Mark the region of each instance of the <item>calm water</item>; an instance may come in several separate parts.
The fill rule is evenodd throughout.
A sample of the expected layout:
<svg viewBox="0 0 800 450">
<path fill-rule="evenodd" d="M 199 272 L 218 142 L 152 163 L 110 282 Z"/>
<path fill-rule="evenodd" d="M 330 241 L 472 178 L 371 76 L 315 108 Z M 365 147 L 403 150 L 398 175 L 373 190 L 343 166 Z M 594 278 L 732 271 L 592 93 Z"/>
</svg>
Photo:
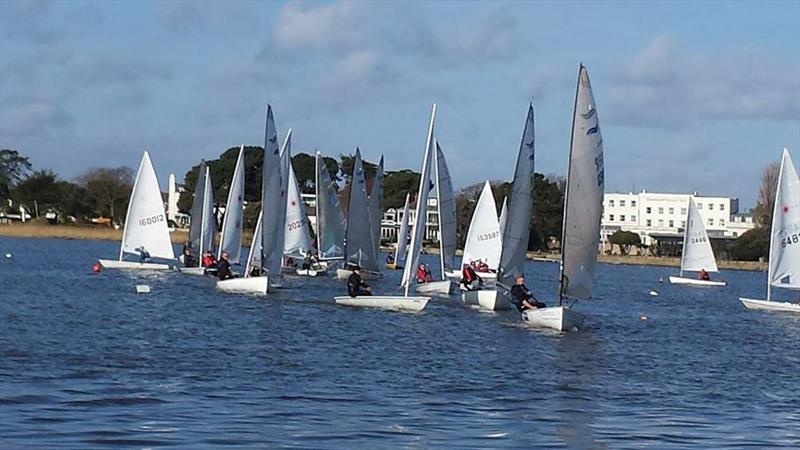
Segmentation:
<svg viewBox="0 0 800 450">
<path fill-rule="evenodd" d="M 211 279 L 170 273 L 133 275 L 111 271 L 93 275 L 89 267 L 97 257 L 116 257 L 118 243 L 0 238 L 0 253 L 12 252 L 13 258 L 0 260 L 0 448 L 160 447 L 207 448 L 233 447 L 388 448 L 408 447 L 495 448 L 729 448 L 800 447 L 800 317 L 745 311 L 736 298 L 740 295 L 764 296 L 764 273 L 723 271 L 730 284 L 726 289 L 706 290 L 658 285 L 659 274 L 666 278 L 671 269 L 617 265 L 600 265 L 597 300 L 576 306 L 591 317 L 585 329 L 560 335 L 518 327 L 517 315 L 482 313 L 438 300 L 418 315 L 335 307 L 330 297 L 345 290 L 335 279 L 287 280 L 287 289 L 265 298 L 218 294 Z M 558 266 L 551 263 L 530 263 L 528 284 L 542 301 L 552 302 Z M 373 285 L 379 293 L 395 289 L 398 272 Z M 135 295 L 135 284 L 150 284 L 152 294 Z M 651 287 L 661 295 L 648 296 Z"/>
</svg>

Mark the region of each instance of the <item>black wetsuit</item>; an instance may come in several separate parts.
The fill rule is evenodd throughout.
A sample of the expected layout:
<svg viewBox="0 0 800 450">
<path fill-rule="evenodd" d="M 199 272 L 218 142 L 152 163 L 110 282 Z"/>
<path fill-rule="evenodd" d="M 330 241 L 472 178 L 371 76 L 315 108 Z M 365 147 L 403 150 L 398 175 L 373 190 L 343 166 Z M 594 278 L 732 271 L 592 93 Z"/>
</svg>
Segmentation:
<svg viewBox="0 0 800 450">
<path fill-rule="evenodd" d="M 371 293 L 365 289 L 369 286 L 363 282 L 359 274 L 353 272 L 349 277 L 347 282 L 348 294 L 352 297 L 362 296 L 367 295 L 371 295 Z"/>
<path fill-rule="evenodd" d="M 216 267 L 217 273 L 217 277 L 222 280 L 233 278 L 233 275 L 230 268 L 230 264 L 228 260 L 223 258 L 218 261 Z"/>
<path fill-rule="evenodd" d="M 520 312 L 530 308 L 528 308 L 523 305 L 523 301 L 527 301 L 538 308 L 542 308 L 547 306 L 545 304 L 534 299 L 532 297 L 529 293 L 529 289 L 523 284 L 523 285 L 514 284 L 510 291 L 515 300 L 515 305 Z"/>
</svg>

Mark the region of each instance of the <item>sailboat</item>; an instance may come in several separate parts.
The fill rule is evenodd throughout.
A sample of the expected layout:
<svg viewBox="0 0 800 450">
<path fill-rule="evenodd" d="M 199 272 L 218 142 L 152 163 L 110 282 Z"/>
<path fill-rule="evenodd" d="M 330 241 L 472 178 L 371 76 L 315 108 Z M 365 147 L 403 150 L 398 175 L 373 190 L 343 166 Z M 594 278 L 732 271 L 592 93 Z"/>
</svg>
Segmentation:
<svg viewBox="0 0 800 450">
<path fill-rule="evenodd" d="M 244 196 L 244 144 L 240 149 L 229 189 L 220 238 L 218 260 L 223 252 L 227 252 L 230 264 L 238 264 L 240 260 L 243 228 Z"/>
<path fill-rule="evenodd" d="M 800 179 L 787 149 L 783 149 L 782 159 L 774 205 L 771 228 L 769 261 L 767 281 L 767 300 L 744 298 L 739 298 L 746 308 L 773 311 L 800 313 L 800 303 L 781 302 L 772 300 L 772 288 L 775 287 L 800 292 Z"/>
<path fill-rule="evenodd" d="M 573 116 L 562 231 L 559 300 L 559 305 L 522 312 L 522 322 L 528 325 L 564 331 L 579 327 L 585 319 L 584 315 L 573 310 L 575 301 L 592 298 L 595 271 L 600 235 L 600 224 L 604 186 L 603 145 L 596 108 L 586 67 L 581 64 L 579 70 Z M 509 219 L 505 236 L 511 239 L 513 228 Z M 509 210 L 512 215 L 516 207 L 513 194 Z M 565 305 L 564 299 L 574 299 L 572 305 Z"/>
<path fill-rule="evenodd" d="M 376 253 L 376 262 L 381 260 L 380 244 L 381 236 L 381 224 L 383 213 L 382 205 L 383 207 L 384 162 L 384 158 L 382 154 L 376 172 L 373 182 L 372 189 L 368 200 L 369 216 L 374 249 Z"/>
<path fill-rule="evenodd" d="M 281 279 L 280 271 L 283 249 L 283 241 L 282 232 L 284 225 L 285 194 L 282 188 L 280 157 L 276 130 L 272 108 L 267 105 L 264 153 L 262 171 L 262 211 L 258 218 L 254 243 L 251 247 L 249 261 L 245 271 L 245 277 L 218 281 L 216 285 L 217 289 L 222 291 L 262 295 L 266 295 L 271 287 L 279 287 Z M 250 263 L 257 257 L 261 276 L 250 276 L 251 270 Z"/>
<path fill-rule="evenodd" d="M 410 289 L 415 280 L 413 275 L 418 262 L 425 225 L 424 220 L 418 220 L 424 216 L 427 202 L 423 199 L 427 199 L 430 187 L 430 167 L 432 162 L 433 146 L 433 137 L 436 105 L 433 104 L 422 165 L 419 190 L 415 213 L 417 218 L 412 234 L 407 263 L 404 269 L 401 285 L 404 289 L 404 296 L 340 296 L 334 298 L 336 304 L 357 307 L 367 307 L 383 309 L 415 312 L 422 311 L 429 301 L 431 297 L 415 296 L 409 296 Z M 354 166 L 354 175 L 351 185 L 351 194 L 350 203 L 352 207 L 353 192 L 362 191 L 365 189 L 353 190 L 353 186 L 363 186 L 363 182 L 355 177 L 358 173 L 363 180 L 363 170 L 357 171 Z M 360 154 L 356 152 L 356 162 L 360 170 Z M 350 220 L 348 220 L 348 231 L 351 226 Z"/>
<path fill-rule="evenodd" d="M 533 200 L 532 195 L 532 179 L 534 168 L 534 111 L 530 103 L 518 153 L 512 187 L 511 204 L 502 237 L 497 239 L 502 241 L 500 259 L 498 266 L 498 272 L 497 283 L 494 289 L 483 289 L 475 291 L 467 291 L 462 294 L 462 300 L 466 305 L 482 309 L 493 310 L 509 309 L 511 304 L 508 299 L 508 292 L 517 276 L 524 273 L 529 237 L 529 226 Z M 496 208 L 492 211 L 496 218 Z"/>
<path fill-rule="evenodd" d="M 288 178 L 287 205 L 284 234 L 285 232 L 283 256 L 286 261 L 289 258 L 295 261 L 302 261 L 306 255 L 310 255 L 313 249 L 309 229 L 309 222 L 305 211 L 305 207 L 297 181 L 294 169 L 290 161 L 289 165 Z M 307 276 L 316 276 L 318 272 L 325 272 L 322 268 L 316 267 L 317 270 L 307 269 L 303 269 L 300 267 L 292 267 L 290 273 Z"/>
<path fill-rule="evenodd" d="M 344 248 L 344 261 L 347 266 L 360 266 L 362 277 L 366 279 L 381 277 L 377 261 L 377 252 L 375 251 L 366 190 L 366 183 L 360 151 L 357 147 L 354 160 L 347 214 Z M 337 269 L 337 279 L 347 279 L 353 271 L 346 267 Z"/>
<path fill-rule="evenodd" d="M 203 255 L 207 252 L 214 252 L 213 246 L 216 229 L 216 222 L 213 209 L 213 194 L 209 167 L 201 160 L 191 212 L 191 222 L 189 234 L 189 240 L 195 253 L 196 267 L 180 267 L 179 272 L 195 275 L 203 275 L 208 271 L 213 271 L 213 269 L 206 269 L 202 264 Z"/>
<path fill-rule="evenodd" d="M 499 265 L 502 246 L 502 237 L 499 224 L 496 205 L 490 184 L 487 180 L 484 185 L 471 219 L 462 256 L 462 266 L 479 261 L 487 265 L 491 270 L 495 270 Z M 481 278 L 487 280 L 494 280 L 497 272 L 476 270 Z M 448 277 L 461 278 L 461 270 L 454 270 L 446 272 Z"/>
<path fill-rule="evenodd" d="M 331 261 L 341 261 L 344 255 L 345 219 L 339 200 L 337 187 L 324 164 L 323 158 L 320 152 L 316 152 L 315 184 L 316 194 L 315 204 L 317 229 L 316 230 L 319 261 L 324 264 Z"/>
<path fill-rule="evenodd" d="M 686 227 L 684 234 L 683 247 L 681 262 L 680 276 L 669 276 L 669 282 L 673 284 L 706 287 L 726 286 L 726 282 L 683 277 L 683 271 L 695 271 L 718 272 L 718 268 L 702 218 L 692 197 L 689 197 Z"/>
<path fill-rule="evenodd" d="M 118 260 L 110 260 L 102 259 L 98 261 L 104 268 L 127 269 L 166 270 L 171 268 L 170 264 L 128 261 L 122 260 L 126 253 L 139 256 L 142 249 L 146 250 L 151 257 L 171 260 L 175 259 L 174 253 L 168 229 L 164 205 L 159 185 L 148 152 L 144 151 L 129 201 Z"/>
<path fill-rule="evenodd" d="M 397 240 L 394 259 L 394 263 L 386 264 L 386 268 L 392 270 L 402 270 L 407 256 L 408 231 L 409 225 L 409 217 L 410 193 L 407 193 L 402 215 L 401 224 L 397 236 Z"/>
<path fill-rule="evenodd" d="M 440 280 L 417 284 L 416 288 L 417 292 L 431 295 L 446 296 L 456 292 L 456 285 L 447 276 L 447 270 L 452 271 L 455 265 L 454 260 L 456 241 L 456 213 L 452 182 L 444 154 L 437 139 L 435 140 L 436 156 L 436 161 L 434 165 L 435 193 L 437 200 L 437 212 L 440 271 Z"/>
</svg>

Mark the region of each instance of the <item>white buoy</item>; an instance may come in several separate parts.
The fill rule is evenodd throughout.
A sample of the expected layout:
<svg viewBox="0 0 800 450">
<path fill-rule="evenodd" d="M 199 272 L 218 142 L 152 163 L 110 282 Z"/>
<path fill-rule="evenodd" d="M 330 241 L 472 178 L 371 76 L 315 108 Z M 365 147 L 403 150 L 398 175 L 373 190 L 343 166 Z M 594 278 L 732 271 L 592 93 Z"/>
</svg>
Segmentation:
<svg viewBox="0 0 800 450">
<path fill-rule="evenodd" d="M 657 296 L 659 295 L 656 291 L 652 290 L 650 290 L 649 293 L 650 296 Z"/>
<path fill-rule="evenodd" d="M 149 285 L 136 285 L 136 292 L 140 294 L 143 294 L 150 293 L 151 290 Z"/>
<path fill-rule="evenodd" d="M 10 253 L 6 253 L 5 256 L 5 258 L 10 259 L 11 259 L 13 255 Z"/>
</svg>

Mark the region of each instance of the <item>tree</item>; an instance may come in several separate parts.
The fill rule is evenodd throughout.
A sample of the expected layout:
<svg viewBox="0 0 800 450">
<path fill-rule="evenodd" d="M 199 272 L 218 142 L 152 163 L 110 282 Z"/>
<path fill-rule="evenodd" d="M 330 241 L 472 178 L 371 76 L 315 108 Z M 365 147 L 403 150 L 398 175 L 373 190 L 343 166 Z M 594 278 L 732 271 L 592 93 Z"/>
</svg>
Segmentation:
<svg viewBox="0 0 800 450">
<path fill-rule="evenodd" d="M 639 235 L 630 231 L 618 230 L 613 234 L 609 237 L 609 241 L 613 244 L 618 245 L 622 254 L 626 255 L 629 253 L 631 246 L 641 246 L 641 240 Z"/>
<path fill-rule="evenodd" d="M 406 193 L 412 193 L 412 196 L 418 189 L 421 174 L 407 169 L 403 170 L 387 172 L 384 178 L 384 206 L 386 209 L 391 208 L 401 208 L 404 206 Z"/>
<path fill-rule="evenodd" d="M 758 225 L 769 227 L 771 226 L 773 211 L 777 188 L 780 166 L 779 162 L 773 162 L 764 168 L 762 172 L 761 183 L 759 187 L 758 202 L 754 212 L 754 218 Z"/>
<path fill-rule="evenodd" d="M 24 179 L 27 174 L 31 171 L 32 166 L 28 158 L 21 156 L 17 150 L 3 149 L 0 152 L 0 195 L 3 199 L 8 197 L 12 188 L 18 183 Z"/>
<path fill-rule="evenodd" d="M 340 168 L 345 182 L 349 183 L 352 176 L 353 167 L 355 155 L 349 155 L 339 154 L 340 164 Z M 377 165 L 362 159 L 362 161 L 364 172 L 366 178 L 372 178 L 375 176 L 377 169 Z"/>
<path fill-rule="evenodd" d="M 116 168 L 91 168 L 78 178 L 79 184 L 84 187 L 88 196 L 94 203 L 96 213 L 110 217 L 114 220 L 123 221 L 129 198 L 133 187 L 134 171 L 128 167 L 118 167 Z"/>
<path fill-rule="evenodd" d="M 311 194 L 315 193 L 316 173 L 316 157 L 312 155 L 304 153 L 297 153 L 292 158 L 292 166 L 295 172 L 298 184 L 302 192 Z M 336 181 L 340 181 L 339 172 L 339 165 L 335 158 L 329 157 L 323 157 L 323 163 L 328 171 L 331 178 Z"/>
<path fill-rule="evenodd" d="M 214 160 L 206 161 L 211 177 L 213 194 L 215 203 L 221 204 L 227 201 L 227 197 L 238 157 L 240 147 L 230 147 Z M 244 166 L 245 188 L 244 201 L 249 202 L 260 202 L 261 198 L 263 155 L 263 148 L 258 146 L 244 146 Z M 193 200 L 194 191 L 200 164 L 191 167 L 184 177 L 184 190 L 179 199 L 178 206 L 179 210 L 185 213 L 189 213 Z"/>
<path fill-rule="evenodd" d="M 770 228 L 765 226 L 758 226 L 744 233 L 736 239 L 729 250 L 729 254 L 732 259 L 736 260 L 753 261 L 757 261 L 762 258 L 768 259 L 770 236 Z"/>
<path fill-rule="evenodd" d="M 60 200 L 60 193 L 58 187 L 58 176 L 51 170 L 37 170 L 16 185 L 11 193 L 13 199 L 17 202 L 26 205 L 32 212 L 35 202 L 40 208 L 53 207 L 58 207 Z"/>
</svg>

